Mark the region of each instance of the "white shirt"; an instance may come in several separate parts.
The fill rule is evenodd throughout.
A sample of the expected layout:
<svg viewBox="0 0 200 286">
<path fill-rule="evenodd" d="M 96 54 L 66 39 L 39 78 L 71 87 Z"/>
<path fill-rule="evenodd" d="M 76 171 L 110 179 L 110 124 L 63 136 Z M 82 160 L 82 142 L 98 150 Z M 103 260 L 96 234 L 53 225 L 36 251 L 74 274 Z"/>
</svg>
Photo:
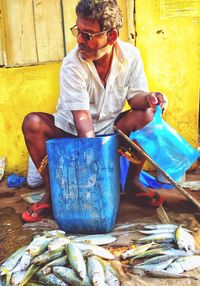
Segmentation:
<svg viewBox="0 0 200 286">
<path fill-rule="evenodd" d="M 118 40 L 114 48 L 113 58 L 109 75 L 107 79 L 106 87 L 103 86 L 93 62 L 87 62 L 80 58 L 77 45 L 64 59 L 61 67 L 60 76 L 60 97 L 57 106 L 57 111 L 54 115 L 56 126 L 71 134 L 77 135 L 72 113 L 71 110 L 89 110 L 92 116 L 94 129 L 95 134 L 106 134 L 113 133 L 113 128 L 114 122 L 119 114 L 123 111 L 125 101 L 130 99 L 140 91 L 148 91 L 147 82 L 146 77 L 144 73 L 142 60 L 138 49 L 130 43 L 126 43 Z"/>
</svg>

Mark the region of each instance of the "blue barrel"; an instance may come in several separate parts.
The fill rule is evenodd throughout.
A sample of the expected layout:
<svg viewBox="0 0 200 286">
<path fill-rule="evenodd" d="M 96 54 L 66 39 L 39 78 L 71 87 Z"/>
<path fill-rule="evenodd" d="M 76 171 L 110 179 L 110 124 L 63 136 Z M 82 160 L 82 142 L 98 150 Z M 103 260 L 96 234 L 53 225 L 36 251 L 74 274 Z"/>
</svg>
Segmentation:
<svg viewBox="0 0 200 286">
<path fill-rule="evenodd" d="M 46 144 L 47 148 L 48 162 L 50 177 L 53 215 L 59 226 L 63 230 L 69 233 L 103 233 L 110 232 L 114 226 L 119 206 L 119 195 L 120 191 L 119 174 L 119 157 L 117 152 L 118 142 L 118 134 L 106 135 L 93 138 L 65 138 L 48 140 Z"/>
</svg>

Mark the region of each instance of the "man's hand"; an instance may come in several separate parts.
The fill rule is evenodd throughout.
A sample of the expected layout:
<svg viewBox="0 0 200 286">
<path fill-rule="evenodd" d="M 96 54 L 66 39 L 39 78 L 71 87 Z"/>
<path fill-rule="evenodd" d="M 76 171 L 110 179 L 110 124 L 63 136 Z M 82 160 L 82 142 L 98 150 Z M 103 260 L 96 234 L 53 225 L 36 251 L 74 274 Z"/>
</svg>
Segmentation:
<svg viewBox="0 0 200 286">
<path fill-rule="evenodd" d="M 163 94 L 159 92 L 150 92 L 152 93 L 148 93 L 146 98 L 149 105 L 149 106 L 155 110 L 156 106 L 156 105 L 160 105 L 162 109 L 163 114 L 166 111 L 168 103 L 167 97 Z"/>
<path fill-rule="evenodd" d="M 140 91 L 140 92 L 130 99 L 128 102 L 131 108 L 135 110 L 145 110 L 149 108 L 150 106 L 155 112 L 156 105 L 160 105 L 162 109 L 162 113 L 163 112 L 166 110 L 168 102 L 167 97 L 163 94 L 159 92 L 155 92 L 147 93 L 149 92 Z"/>
</svg>

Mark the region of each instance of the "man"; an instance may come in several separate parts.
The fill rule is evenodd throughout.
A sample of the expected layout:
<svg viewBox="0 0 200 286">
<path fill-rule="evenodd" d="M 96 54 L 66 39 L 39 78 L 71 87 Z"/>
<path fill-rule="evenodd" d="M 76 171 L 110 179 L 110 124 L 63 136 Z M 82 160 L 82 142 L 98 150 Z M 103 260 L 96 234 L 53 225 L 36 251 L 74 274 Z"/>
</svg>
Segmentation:
<svg viewBox="0 0 200 286">
<path fill-rule="evenodd" d="M 71 29 L 72 34 L 77 38 L 77 45 L 65 58 L 62 65 L 60 75 L 60 96 L 57 107 L 57 112 L 53 115 L 42 113 L 30 113 L 25 117 L 22 128 L 28 150 L 37 168 L 39 168 L 43 159 L 46 154 L 46 149 L 45 142 L 51 138 L 57 138 L 73 136 L 84 137 L 94 137 L 98 134 L 104 134 L 113 133 L 113 126 L 114 124 L 125 133 L 129 135 L 131 131 L 140 129 L 145 125 L 152 120 L 154 110 L 156 105 L 160 104 L 164 111 L 166 104 L 166 98 L 160 92 L 152 93 L 148 93 L 146 77 L 143 70 L 143 66 L 139 51 L 135 47 L 128 43 L 121 42 L 118 38 L 120 29 L 122 26 L 122 14 L 116 0 L 80 0 L 77 5 L 76 9 L 77 19 L 76 24 Z M 139 174 L 144 163 L 144 159 L 137 155 L 140 160 L 139 164 L 130 163 L 126 186 L 127 193 L 131 192 L 142 199 L 149 198 L 151 203 L 155 205 L 162 203 L 162 199 L 142 186 L 139 180 Z M 45 211 L 50 208 L 50 188 L 48 168 L 44 168 L 42 175 L 46 189 L 46 194 L 40 202 L 24 212 L 21 217 L 27 221 L 36 221 L 41 219 L 45 215 Z M 126 99 L 130 106 L 130 111 L 122 112 Z"/>
</svg>

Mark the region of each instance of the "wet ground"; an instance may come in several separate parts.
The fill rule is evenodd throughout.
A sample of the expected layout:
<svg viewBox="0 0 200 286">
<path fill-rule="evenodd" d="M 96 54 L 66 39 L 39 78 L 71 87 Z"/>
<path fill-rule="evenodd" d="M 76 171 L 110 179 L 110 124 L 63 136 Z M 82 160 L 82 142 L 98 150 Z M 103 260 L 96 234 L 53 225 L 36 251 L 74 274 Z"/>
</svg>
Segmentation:
<svg viewBox="0 0 200 286">
<path fill-rule="evenodd" d="M 29 205 L 20 196 L 31 191 L 42 191 L 44 188 L 39 188 L 32 190 L 25 185 L 17 189 L 9 189 L 7 186 L 7 181 L 5 177 L 0 183 L 0 226 L 1 224 L 0 233 L 0 263 L 18 248 L 27 244 L 30 242 L 34 234 L 43 229 L 52 229 L 56 228 L 56 224 L 52 221 L 52 217 L 45 221 L 36 228 L 29 229 L 21 220 L 21 212 Z M 138 221 L 142 218 L 144 221 L 144 217 L 155 219 L 157 215 L 155 209 L 139 206 L 129 200 L 122 193 L 121 198 L 120 207 L 117 219 L 117 223 L 121 223 L 129 221 Z M 183 214 L 194 214 L 200 223 L 200 211 L 190 202 L 175 189 L 169 191 L 163 189 L 158 191 L 166 196 L 168 206 L 165 210 L 170 212 L 174 212 L 174 214 L 177 218 Z M 191 180 L 195 181 L 200 180 L 200 163 L 199 167 L 194 171 L 187 173 L 187 180 Z M 190 191 L 191 195 L 197 199 L 200 203 L 200 190 L 194 192 Z"/>
</svg>

